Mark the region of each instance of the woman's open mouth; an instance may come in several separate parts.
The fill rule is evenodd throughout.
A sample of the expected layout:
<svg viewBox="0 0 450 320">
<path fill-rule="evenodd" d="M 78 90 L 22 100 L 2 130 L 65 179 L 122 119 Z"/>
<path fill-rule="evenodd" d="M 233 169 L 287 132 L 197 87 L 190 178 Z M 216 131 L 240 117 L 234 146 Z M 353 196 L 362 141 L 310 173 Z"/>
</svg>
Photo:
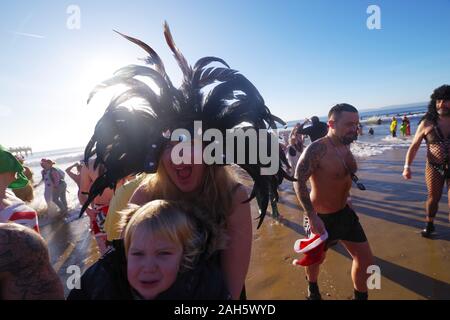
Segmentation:
<svg viewBox="0 0 450 320">
<path fill-rule="evenodd" d="M 188 165 L 184 165 L 180 166 L 176 166 L 175 169 L 177 176 L 180 180 L 184 180 L 189 179 L 192 173 L 192 166 Z"/>
</svg>

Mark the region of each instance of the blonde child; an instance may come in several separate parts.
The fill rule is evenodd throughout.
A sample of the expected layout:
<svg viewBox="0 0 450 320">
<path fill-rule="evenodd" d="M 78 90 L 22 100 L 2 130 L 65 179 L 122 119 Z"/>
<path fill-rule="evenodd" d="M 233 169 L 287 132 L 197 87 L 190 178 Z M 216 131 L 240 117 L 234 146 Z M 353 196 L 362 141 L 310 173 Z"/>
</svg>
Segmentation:
<svg viewBox="0 0 450 320">
<path fill-rule="evenodd" d="M 180 202 L 160 200 L 154 200 L 141 207 L 133 206 L 122 213 L 123 239 L 123 247 L 120 249 L 120 241 L 115 241 L 115 249 L 109 252 L 82 276 L 80 290 L 74 289 L 67 299 L 143 299 L 147 300 L 160 299 L 226 299 L 230 297 L 225 285 L 224 278 L 220 269 L 205 253 L 208 236 L 193 213 L 193 209 Z"/>
</svg>

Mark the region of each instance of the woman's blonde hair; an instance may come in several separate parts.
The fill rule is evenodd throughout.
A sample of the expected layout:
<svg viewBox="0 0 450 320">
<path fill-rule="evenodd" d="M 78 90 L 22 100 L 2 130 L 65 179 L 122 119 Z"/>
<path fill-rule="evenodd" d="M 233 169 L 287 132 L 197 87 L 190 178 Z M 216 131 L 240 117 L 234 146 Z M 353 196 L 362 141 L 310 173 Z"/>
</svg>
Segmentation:
<svg viewBox="0 0 450 320">
<path fill-rule="evenodd" d="M 135 233 L 138 228 L 143 228 L 143 232 L 154 235 L 162 236 L 171 242 L 181 246 L 183 251 L 180 267 L 180 271 L 194 268 L 199 256 L 203 253 L 207 239 L 207 233 L 199 224 L 195 217 L 192 213 L 195 209 L 182 202 L 161 200 L 154 200 L 141 207 L 134 205 L 129 205 L 128 209 L 122 212 L 122 216 L 121 225 L 125 227 L 124 236 L 124 244 L 126 256 L 128 253 L 132 239 Z"/>
<path fill-rule="evenodd" d="M 195 211 L 195 215 L 203 224 L 210 236 L 208 243 L 207 250 L 210 254 L 217 250 L 225 249 L 228 240 L 226 234 L 226 223 L 228 214 L 231 212 L 233 203 L 233 194 L 238 184 L 236 176 L 230 167 L 215 165 L 206 166 L 204 175 L 200 190 L 194 194 L 186 194 L 179 190 L 171 180 L 168 175 L 161 160 L 160 161 L 157 172 L 149 176 L 143 181 L 141 185 L 145 185 L 150 198 L 149 200 L 157 199 L 176 200 L 180 199 L 188 202 L 199 209 Z"/>
<path fill-rule="evenodd" d="M 295 135 L 291 135 L 289 138 L 289 145 L 295 145 L 297 143 L 297 139 Z"/>
</svg>

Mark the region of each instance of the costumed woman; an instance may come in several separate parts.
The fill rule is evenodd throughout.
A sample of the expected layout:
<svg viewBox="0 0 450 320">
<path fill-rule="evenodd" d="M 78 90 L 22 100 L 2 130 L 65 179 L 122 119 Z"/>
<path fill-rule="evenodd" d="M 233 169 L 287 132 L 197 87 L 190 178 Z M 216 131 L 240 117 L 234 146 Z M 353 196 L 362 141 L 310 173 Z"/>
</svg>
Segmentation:
<svg viewBox="0 0 450 320">
<path fill-rule="evenodd" d="M 232 298 L 237 299 L 246 297 L 244 284 L 250 261 L 252 237 L 252 220 L 249 200 L 256 198 L 260 210 L 258 228 L 263 221 L 269 203 L 274 207 L 278 199 L 277 188 L 284 178 L 292 180 L 285 171 L 288 167 L 286 158 L 279 148 L 277 136 L 271 131 L 277 129 L 276 122 L 284 124 L 282 120 L 272 115 L 259 92 L 250 81 L 220 58 L 206 57 L 199 59 L 192 68 L 175 44 L 166 23 L 163 34 L 183 74 L 183 81 L 179 88 L 174 87 L 166 72 L 161 59 L 151 47 L 137 39 L 123 35 L 127 39 L 144 49 L 148 54 L 146 61 L 149 66 L 132 65 L 121 69 L 115 73 L 115 77 L 102 83 L 94 92 L 121 83 L 129 88 L 112 100 L 101 119 L 97 123 L 94 134 L 85 150 L 85 162 L 95 155 L 95 165 L 104 165 L 104 171 L 93 184 L 89 192 L 89 197 L 82 210 L 86 208 L 92 200 L 106 188 L 115 188 L 116 182 L 125 177 L 142 173 L 148 174 L 129 201 L 140 206 L 156 199 L 171 200 L 183 200 L 198 209 L 198 217 L 208 235 L 206 258 L 219 266 L 224 275 L 225 281 Z M 244 186 L 234 177 L 239 166 L 255 181 L 250 196 Z M 225 137 L 233 131 L 240 140 L 247 134 L 256 136 L 255 142 L 248 138 L 242 145 L 230 143 Z M 154 90 L 144 82 L 145 77 L 155 83 L 159 90 Z M 109 213 L 107 219 L 114 219 L 121 213 Z M 194 121 L 201 121 L 201 131 L 194 125 Z M 210 154 L 214 161 L 206 161 L 205 154 Z M 269 163 L 263 156 L 265 150 L 270 157 Z M 212 63 L 222 65 L 217 67 L 211 67 Z M 186 151 L 190 145 L 195 151 Z"/>
<path fill-rule="evenodd" d="M 412 172 L 411 166 L 423 139 L 425 139 L 427 147 L 427 151 L 425 173 L 425 180 L 428 192 L 427 199 L 425 206 L 426 212 L 426 224 L 425 228 L 421 233 L 423 237 L 430 238 L 435 230 L 434 219 L 438 210 L 438 206 L 442 195 L 444 185 L 446 182 L 449 195 L 449 211 L 450 209 L 450 191 L 449 187 L 450 179 L 449 161 L 450 143 L 450 85 L 443 85 L 436 89 L 431 96 L 431 100 L 428 106 L 428 111 L 421 120 L 413 140 L 406 155 L 403 176 L 406 180 L 411 179 Z"/>
</svg>

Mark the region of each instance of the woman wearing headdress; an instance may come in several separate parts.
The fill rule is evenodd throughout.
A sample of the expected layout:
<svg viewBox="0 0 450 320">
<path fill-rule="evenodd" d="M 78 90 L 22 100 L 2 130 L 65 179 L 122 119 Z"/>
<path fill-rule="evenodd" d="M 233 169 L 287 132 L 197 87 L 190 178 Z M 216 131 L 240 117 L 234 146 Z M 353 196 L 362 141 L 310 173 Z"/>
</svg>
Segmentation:
<svg viewBox="0 0 450 320">
<path fill-rule="evenodd" d="M 256 130 L 258 142 L 277 138 L 271 131 L 277 129 L 276 122 L 284 124 L 282 120 L 271 114 L 263 99 L 251 82 L 218 57 L 203 57 L 192 68 L 174 43 L 168 25 L 164 25 L 165 38 L 183 73 L 183 81 L 180 88 L 175 88 L 166 73 L 161 59 L 151 47 L 137 39 L 123 35 L 127 39 L 143 48 L 149 55 L 146 60 L 150 67 L 134 65 L 123 68 L 116 72 L 114 78 L 106 81 L 95 89 L 90 97 L 100 89 L 122 83 L 129 88 L 113 99 L 96 125 L 95 132 L 85 150 L 85 161 L 95 154 L 95 165 L 103 164 L 105 170 L 91 187 L 88 200 L 82 210 L 107 187 L 114 188 L 117 181 L 127 176 L 144 172 L 148 175 L 132 197 L 131 202 L 140 205 L 156 199 L 175 200 L 181 199 L 190 202 L 202 212 L 200 219 L 209 235 L 207 251 L 211 259 L 216 259 L 223 271 L 229 291 L 234 299 L 238 299 L 244 291 L 244 283 L 250 260 L 252 236 L 252 222 L 249 200 L 255 197 L 260 208 L 259 227 L 263 220 L 269 203 L 274 206 L 278 199 L 277 187 L 284 177 L 293 180 L 284 171 L 288 166 L 285 155 L 278 149 L 278 139 L 274 150 L 270 150 L 270 142 L 266 145 L 272 157 L 276 154 L 277 168 L 274 174 L 262 174 L 270 166 L 259 157 L 261 143 L 256 146 L 247 141 L 243 149 L 244 163 L 235 160 L 240 154 L 229 155 L 215 151 L 213 156 L 217 161 L 213 164 L 184 161 L 178 163 L 173 159 L 172 150 L 179 147 L 179 141 L 188 146 L 192 145 L 191 137 L 199 135 L 194 129 L 194 121 L 201 121 L 203 132 L 214 129 L 225 137 L 226 133 L 239 126 L 244 133 Z M 250 198 L 244 186 L 238 182 L 228 164 L 237 164 L 255 181 Z M 159 92 L 155 92 L 142 79 L 148 77 L 158 86 Z M 179 135 L 175 142 L 168 138 L 177 129 L 184 129 L 185 134 Z M 139 98 L 142 105 L 124 106 L 133 98 Z M 203 140 L 200 153 L 209 147 Z M 212 63 L 218 63 L 224 67 L 209 67 Z M 223 139 L 223 151 L 230 145 Z M 191 159 L 198 157 L 194 152 L 186 157 Z M 256 154 L 256 162 L 247 160 Z M 107 219 L 114 219 L 109 213 Z"/>
</svg>

